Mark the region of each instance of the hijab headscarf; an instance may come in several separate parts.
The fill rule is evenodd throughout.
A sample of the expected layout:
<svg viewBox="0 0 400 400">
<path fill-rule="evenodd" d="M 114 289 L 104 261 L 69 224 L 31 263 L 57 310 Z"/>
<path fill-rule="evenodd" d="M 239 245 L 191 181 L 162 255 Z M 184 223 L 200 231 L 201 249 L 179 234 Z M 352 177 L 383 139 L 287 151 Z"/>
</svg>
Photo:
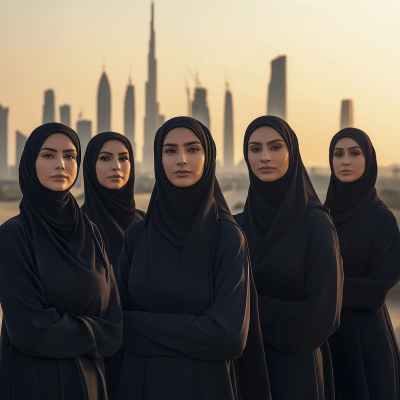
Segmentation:
<svg viewBox="0 0 400 400">
<path fill-rule="evenodd" d="M 338 132 L 331 140 L 329 151 L 329 159 L 331 171 L 331 175 L 325 205 L 330 211 L 332 218 L 340 239 L 341 250 L 349 242 L 361 220 L 370 209 L 379 205 L 385 205 L 378 195 L 375 186 L 378 171 L 375 151 L 370 139 L 366 133 L 356 128 L 345 128 Z M 357 142 L 361 149 L 365 158 L 365 170 L 362 176 L 354 182 L 342 182 L 336 177 L 333 167 L 333 155 L 336 143 L 341 139 L 346 137 L 351 138 Z"/>
<path fill-rule="evenodd" d="M 124 136 L 118 133 L 110 132 L 104 132 L 94 136 L 89 142 L 85 154 L 83 162 L 83 167 L 85 199 L 82 209 L 90 219 L 98 227 L 104 242 L 106 251 L 112 265 L 115 266 L 122 248 L 124 234 L 129 225 L 134 221 L 142 219 L 142 214 L 136 210 L 134 196 L 135 171 L 134 170 L 134 158 L 132 146 L 129 140 Z M 124 144 L 128 151 L 131 168 L 128 180 L 122 188 L 116 189 L 109 189 L 103 186 L 98 180 L 96 172 L 96 164 L 99 153 L 103 145 L 110 140 L 118 140 Z"/>
<path fill-rule="evenodd" d="M 241 222 L 241 226 L 245 233 L 248 240 L 253 270 L 257 284 L 256 276 L 264 268 L 268 256 L 272 249 L 278 245 L 283 234 L 289 229 L 297 229 L 308 209 L 317 208 L 327 211 L 322 205 L 313 187 L 300 155 L 298 141 L 295 133 L 285 121 L 276 116 L 261 116 L 250 123 L 245 133 L 244 142 L 244 156 L 249 172 L 250 185 Z M 262 182 L 252 171 L 248 158 L 248 145 L 250 137 L 255 130 L 264 126 L 272 127 L 281 135 L 289 150 L 289 167 L 284 176 L 274 182 Z"/>
</svg>

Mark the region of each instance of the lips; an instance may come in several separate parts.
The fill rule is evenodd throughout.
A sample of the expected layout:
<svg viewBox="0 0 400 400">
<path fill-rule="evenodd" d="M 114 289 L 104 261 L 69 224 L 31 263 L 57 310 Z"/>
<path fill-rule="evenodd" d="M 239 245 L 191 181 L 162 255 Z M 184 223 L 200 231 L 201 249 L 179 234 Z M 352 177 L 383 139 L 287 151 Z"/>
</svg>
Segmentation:
<svg viewBox="0 0 400 400">
<path fill-rule="evenodd" d="M 123 178 L 119 175 L 113 175 L 108 177 L 111 179 L 121 179 Z"/>
<path fill-rule="evenodd" d="M 190 175 L 190 171 L 186 170 L 179 170 L 175 172 L 175 175 L 179 177 L 186 177 L 189 173 Z"/>
<path fill-rule="evenodd" d="M 50 178 L 57 179 L 67 179 L 67 176 L 59 174 L 55 175 L 54 175 Z"/>
<path fill-rule="evenodd" d="M 264 172 L 270 172 L 276 169 L 273 167 L 263 167 L 259 169 L 259 171 Z"/>
</svg>

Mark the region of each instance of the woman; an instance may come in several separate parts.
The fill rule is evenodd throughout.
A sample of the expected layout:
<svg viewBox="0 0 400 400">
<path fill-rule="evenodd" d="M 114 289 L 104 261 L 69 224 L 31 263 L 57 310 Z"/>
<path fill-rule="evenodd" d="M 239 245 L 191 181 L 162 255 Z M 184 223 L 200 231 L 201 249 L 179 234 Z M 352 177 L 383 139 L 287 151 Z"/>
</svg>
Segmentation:
<svg viewBox="0 0 400 400">
<path fill-rule="evenodd" d="M 133 221 L 143 219 L 144 213 L 135 207 L 134 192 L 134 184 L 135 180 L 133 151 L 130 141 L 123 135 L 112 132 L 104 132 L 95 136 L 90 140 L 85 153 L 83 164 L 85 199 L 82 209 L 90 219 L 98 227 L 104 242 L 106 251 L 111 264 L 115 267 L 122 249 L 123 239 L 126 230 Z"/>
<path fill-rule="evenodd" d="M 248 240 L 253 273 L 258 295 L 260 320 L 270 381 L 272 398 L 276 400 L 298 399 L 311 400 L 332 399 L 334 395 L 329 350 L 326 343 L 327 338 L 338 327 L 341 302 L 342 278 L 341 261 L 336 233 L 325 208 L 321 205 L 310 181 L 301 159 L 296 135 L 284 120 L 271 116 L 262 116 L 253 121 L 247 128 L 244 139 L 244 155 L 249 171 L 250 185 L 244 211 L 235 217 L 245 233 Z"/>
<path fill-rule="evenodd" d="M 337 399 L 379 399 L 392 400 L 400 398 L 400 387 L 399 370 L 400 354 L 385 301 L 392 287 L 400 280 L 400 238 L 396 219 L 378 196 L 375 187 L 377 175 L 377 162 L 374 148 L 369 138 L 363 131 L 353 128 L 346 128 L 337 133 L 331 141 L 329 153 L 331 177 L 325 205 L 330 208 L 333 221 L 338 233 L 345 274 L 341 325 L 329 341 L 331 347 Z"/>
<path fill-rule="evenodd" d="M 49 123 L 36 128 L 27 140 L 21 159 L 19 169 L 20 186 L 23 196 L 20 206 L 20 214 L 4 223 L 0 228 L 0 298 L 3 311 L 3 320 L 1 337 L 0 376 L 0 398 L 10 400 L 28 399 L 33 400 L 89 400 L 106 399 L 103 358 L 112 354 L 120 347 L 122 339 L 122 312 L 112 269 L 107 259 L 99 232 L 81 211 L 70 191 L 76 180 L 80 162 L 80 144 L 76 133 L 66 126 L 56 123 Z"/>
<path fill-rule="evenodd" d="M 124 312 L 124 339 L 122 347 L 126 352 L 120 383 L 120 399 L 164 399 L 223 400 L 236 399 L 270 399 L 269 386 L 258 322 L 256 299 L 249 270 L 246 242 L 243 235 L 231 216 L 215 176 L 216 147 L 210 133 L 204 125 L 189 117 L 177 117 L 166 122 L 156 133 L 154 152 L 156 181 L 145 220 L 132 224 L 125 235 L 123 251 L 117 265 L 116 271 Z M 247 337 L 250 344 L 245 348 Z"/>
</svg>

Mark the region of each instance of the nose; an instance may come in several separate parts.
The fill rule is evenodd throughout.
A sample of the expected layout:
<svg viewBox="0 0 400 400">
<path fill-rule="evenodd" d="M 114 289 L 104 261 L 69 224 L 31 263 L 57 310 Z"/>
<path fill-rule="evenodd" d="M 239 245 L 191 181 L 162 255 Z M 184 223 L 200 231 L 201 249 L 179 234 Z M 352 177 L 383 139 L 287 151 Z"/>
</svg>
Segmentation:
<svg viewBox="0 0 400 400">
<path fill-rule="evenodd" d="M 121 165 L 118 159 L 117 159 L 115 160 L 114 160 L 112 168 L 112 170 L 119 171 L 117 170 L 121 170 Z"/>
<path fill-rule="evenodd" d="M 348 165 L 350 164 L 350 160 L 348 154 L 345 154 L 343 158 L 343 162 L 342 160 L 343 165 Z"/>
<path fill-rule="evenodd" d="M 62 156 L 59 156 L 58 158 L 57 156 L 57 160 L 56 169 L 59 169 L 64 170 L 65 168 L 65 161 Z"/>
<path fill-rule="evenodd" d="M 264 148 L 262 149 L 261 160 L 262 162 L 266 162 L 271 160 L 270 154 L 269 153 L 268 148 Z"/>
<path fill-rule="evenodd" d="M 177 160 L 177 164 L 180 165 L 185 165 L 187 162 L 186 156 L 184 152 L 183 151 L 179 151 Z"/>
</svg>

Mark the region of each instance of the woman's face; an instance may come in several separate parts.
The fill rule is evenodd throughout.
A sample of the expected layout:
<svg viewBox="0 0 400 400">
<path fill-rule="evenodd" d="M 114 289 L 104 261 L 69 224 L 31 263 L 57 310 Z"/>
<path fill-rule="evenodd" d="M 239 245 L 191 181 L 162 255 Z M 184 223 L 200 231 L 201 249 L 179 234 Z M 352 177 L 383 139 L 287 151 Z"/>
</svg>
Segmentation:
<svg viewBox="0 0 400 400">
<path fill-rule="evenodd" d="M 69 189 L 72 185 L 76 178 L 78 169 L 77 162 L 77 152 L 75 146 L 69 136 L 61 133 L 56 133 L 49 136 L 44 142 L 40 150 L 35 163 L 37 175 L 40 183 L 45 187 L 53 191 L 63 191 Z"/>
<path fill-rule="evenodd" d="M 285 175 L 289 166 L 289 150 L 281 135 L 273 128 L 268 126 L 264 126 L 256 129 L 250 136 L 248 146 L 248 159 L 252 171 L 262 182 L 273 182 Z"/>
<path fill-rule="evenodd" d="M 202 145 L 196 134 L 189 129 L 181 127 L 170 130 L 164 139 L 162 157 L 162 163 L 167 177 L 171 183 L 178 187 L 189 187 L 199 181 L 203 173 L 205 161 L 205 153 Z"/>
<path fill-rule="evenodd" d="M 107 189 L 120 189 L 126 184 L 129 178 L 131 169 L 131 164 L 127 147 L 119 140 L 112 139 L 105 142 L 98 155 L 96 163 L 96 173 L 99 183 Z"/>
<path fill-rule="evenodd" d="M 332 164 L 335 176 L 342 182 L 351 182 L 355 181 L 361 177 L 365 170 L 365 157 L 358 143 L 353 138 L 346 137 L 337 141 L 334 148 Z"/>
</svg>

